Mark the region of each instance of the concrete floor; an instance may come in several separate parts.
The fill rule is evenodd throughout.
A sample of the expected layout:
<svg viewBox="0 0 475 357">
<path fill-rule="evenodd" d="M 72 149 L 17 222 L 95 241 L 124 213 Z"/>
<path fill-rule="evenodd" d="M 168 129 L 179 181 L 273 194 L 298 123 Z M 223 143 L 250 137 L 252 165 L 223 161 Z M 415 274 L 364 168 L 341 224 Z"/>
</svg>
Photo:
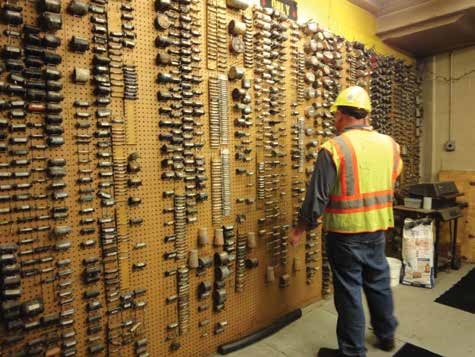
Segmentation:
<svg viewBox="0 0 475 357">
<path fill-rule="evenodd" d="M 399 326 L 396 332 L 397 351 L 406 341 L 418 346 L 447 357 L 462 357 L 475 356 L 475 314 L 470 313 L 433 302 L 435 299 L 447 290 L 475 266 L 466 264 L 458 271 L 440 272 L 434 289 L 426 289 L 404 286 L 393 288 L 396 308 L 396 315 L 399 321 Z M 315 356 L 320 347 L 338 348 L 335 333 L 337 316 L 332 300 L 314 303 L 303 309 L 303 317 L 275 334 L 255 344 L 236 352 L 226 355 L 232 357 L 310 357 Z M 367 357 L 386 357 L 391 356 L 396 352 L 388 353 L 376 349 L 372 346 L 376 339 L 368 328 L 367 335 Z M 369 316 L 365 306 L 367 318 Z"/>
</svg>

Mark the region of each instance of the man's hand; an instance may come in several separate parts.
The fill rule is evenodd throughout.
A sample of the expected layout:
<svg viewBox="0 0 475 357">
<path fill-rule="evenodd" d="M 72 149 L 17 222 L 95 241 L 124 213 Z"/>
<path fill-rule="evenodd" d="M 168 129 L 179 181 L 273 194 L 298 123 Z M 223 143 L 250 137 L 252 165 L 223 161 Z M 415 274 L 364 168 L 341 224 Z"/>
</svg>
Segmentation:
<svg viewBox="0 0 475 357">
<path fill-rule="evenodd" d="M 304 226 L 302 224 L 298 224 L 296 227 L 292 228 L 291 232 L 290 233 L 290 241 L 293 246 L 297 246 L 300 242 L 306 231 Z"/>
</svg>

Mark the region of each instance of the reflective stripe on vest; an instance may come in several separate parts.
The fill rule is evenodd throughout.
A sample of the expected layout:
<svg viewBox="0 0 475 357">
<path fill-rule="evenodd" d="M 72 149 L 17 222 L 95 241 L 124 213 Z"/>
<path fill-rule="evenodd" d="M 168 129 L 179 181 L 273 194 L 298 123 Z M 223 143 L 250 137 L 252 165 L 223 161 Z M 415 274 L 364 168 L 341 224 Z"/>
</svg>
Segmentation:
<svg viewBox="0 0 475 357">
<path fill-rule="evenodd" d="M 392 180 L 393 184 L 394 184 L 398 176 L 399 166 L 400 162 L 399 161 L 399 154 L 397 144 L 394 140 L 392 140 L 393 150 L 393 173 Z"/>
<path fill-rule="evenodd" d="M 356 155 L 350 140 L 344 135 L 340 135 L 332 139 L 333 145 L 340 159 L 340 181 L 341 195 L 330 195 L 330 201 L 326 209 L 326 213 L 334 213 L 338 214 L 362 212 L 379 209 L 392 206 L 393 200 L 393 190 L 375 191 L 361 194 L 359 184 L 359 175 Z M 393 166 L 392 179 L 393 185 L 397 178 L 399 167 L 399 155 L 397 145 L 395 141 L 391 139 L 393 148 Z"/>
<path fill-rule="evenodd" d="M 340 158 L 341 162 L 340 166 L 341 168 L 341 191 L 342 196 L 350 196 L 354 195 L 359 192 L 359 181 L 358 168 L 356 164 L 356 156 L 354 152 L 353 148 L 351 144 L 347 139 L 342 136 L 338 136 L 333 139 L 336 149 Z"/>
<path fill-rule="evenodd" d="M 381 191 L 373 192 L 367 195 L 362 195 L 360 198 L 347 200 L 335 200 L 331 202 L 331 208 L 337 208 L 341 209 L 350 208 L 357 208 L 365 206 L 367 207 L 369 206 L 380 205 L 389 202 L 393 202 L 393 193 L 392 189 L 387 191 Z"/>
</svg>

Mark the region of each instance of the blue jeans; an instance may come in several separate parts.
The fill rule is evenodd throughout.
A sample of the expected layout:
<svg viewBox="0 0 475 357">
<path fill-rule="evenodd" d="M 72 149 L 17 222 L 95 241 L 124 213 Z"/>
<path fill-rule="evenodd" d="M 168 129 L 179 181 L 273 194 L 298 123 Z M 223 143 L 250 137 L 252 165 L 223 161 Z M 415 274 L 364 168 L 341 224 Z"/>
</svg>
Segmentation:
<svg viewBox="0 0 475 357">
<path fill-rule="evenodd" d="M 389 267 L 385 257 L 385 241 L 384 230 L 371 233 L 345 234 L 329 232 L 326 239 L 327 253 L 333 274 L 334 296 L 334 302 L 338 313 L 337 334 L 340 352 L 344 355 L 366 357 L 365 340 L 365 318 L 362 301 L 361 288 L 365 292 L 371 317 L 371 322 L 377 337 L 381 339 L 393 338 L 397 324 L 394 314 L 394 307 L 392 293 L 390 286 L 390 278 Z"/>
</svg>

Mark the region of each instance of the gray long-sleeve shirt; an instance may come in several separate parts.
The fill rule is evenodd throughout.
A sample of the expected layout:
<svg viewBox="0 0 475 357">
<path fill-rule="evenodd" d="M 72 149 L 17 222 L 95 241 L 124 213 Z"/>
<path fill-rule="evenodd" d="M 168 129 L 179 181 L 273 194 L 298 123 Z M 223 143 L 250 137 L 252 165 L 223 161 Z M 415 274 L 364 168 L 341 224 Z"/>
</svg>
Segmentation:
<svg viewBox="0 0 475 357">
<path fill-rule="evenodd" d="M 337 173 L 335 165 L 329 152 L 323 149 L 319 153 L 316 161 L 311 179 L 307 189 L 305 199 L 299 211 L 299 223 L 304 225 L 309 230 L 317 227 L 317 218 L 323 215 L 325 208 L 329 201 L 329 197 L 337 178 Z"/>
</svg>

